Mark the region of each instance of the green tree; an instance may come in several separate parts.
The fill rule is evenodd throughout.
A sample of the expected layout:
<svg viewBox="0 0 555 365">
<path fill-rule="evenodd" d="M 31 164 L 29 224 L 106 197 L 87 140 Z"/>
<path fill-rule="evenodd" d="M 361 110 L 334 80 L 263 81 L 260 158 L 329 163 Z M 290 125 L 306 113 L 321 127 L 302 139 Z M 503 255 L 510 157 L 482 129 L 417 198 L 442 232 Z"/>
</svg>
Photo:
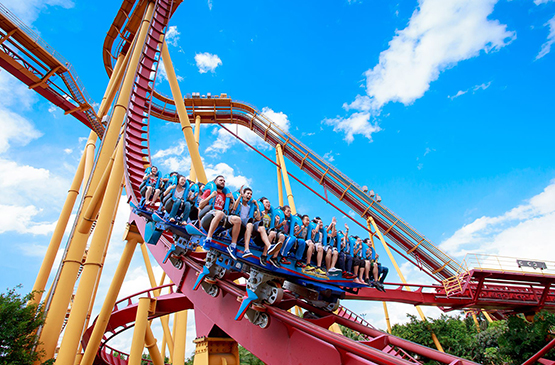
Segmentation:
<svg viewBox="0 0 555 365">
<path fill-rule="evenodd" d="M 498 341 L 501 354 L 510 359 L 509 364 L 520 364 L 535 354 L 550 341 L 555 333 L 555 314 L 545 311 L 535 314 L 533 322 L 527 321 L 523 316 L 517 315 L 512 316 L 507 319 L 507 330 L 500 335 Z M 555 359 L 555 349 L 542 357 L 552 360 Z"/>
<path fill-rule="evenodd" d="M 495 321 L 489 324 L 485 321 L 486 327 L 481 332 L 476 335 L 476 339 L 477 345 L 474 352 L 474 361 L 484 364 L 491 365 L 503 364 L 509 361 L 508 357 L 501 352 L 499 346 L 499 337 L 507 331 L 507 324 L 505 320 L 498 321 Z"/>
<path fill-rule="evenodd" d="M 33 297 L 33 293 L 22 296 L 16 292 L 16 288 L 12 289 L 8 289 L 6 293 L 0 294 L 0 365 L 22 365 L 31 364 L 38 359 L 40 354 L 32 350 L 37 341 L 36 331 L 43 322 L 42 307 L 35 305 L 27 305 L 27 302 Z"/>
<path fill-rule="evenodd" d="M 365 341 L 366 339 L 363 335 L 359 333 L 359 332 L 349 328 L 342 325 L 339 325 L 340 328 L 343 335 L 346 337 L 356 341 Z"/>
<path fill-rule="evenodd" d="M 435 319 L 429 318 L 427 323 L 418 319 L 413 315 L 407 314 L 409 322 L 405 324 L 397 324 L 392 327 L 392 334 L 408 340 L 431 348 L 436 348 L 432 339 L 431 330 L 435 333 L 445 352 L 449 353 L 456 356 L 471 359 L 475 356 L 476 338 L 477 330 L 471 320 L 462 320 L 457 317 L 452 317 L 442 314 L 440 318 Z"/>
</svg>

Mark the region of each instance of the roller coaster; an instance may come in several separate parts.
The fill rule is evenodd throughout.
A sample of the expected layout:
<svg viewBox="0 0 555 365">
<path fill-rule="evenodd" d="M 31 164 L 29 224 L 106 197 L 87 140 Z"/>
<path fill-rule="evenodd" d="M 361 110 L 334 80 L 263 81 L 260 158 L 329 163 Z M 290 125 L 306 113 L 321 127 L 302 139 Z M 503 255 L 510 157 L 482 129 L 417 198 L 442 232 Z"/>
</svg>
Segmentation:
<svg viewBox="0 0 555 365">
<path fill-rule="evenodd" d="M 471 255 L 463 264 L 451 258 L 361 187 L 249 104 L 230 99 L 226 94 L 213 95 L 181 94 L 164 37 L 171 17 L 181 4 L 180 0 L 124 0 L 107 34 L 103 47 L 103 59 L 109 82 L 98 111 L 69 63 L 7 9 L 0 4 L 0 66 L 36 92 L 92 130 L 34 288 L 40 292 L 44 289 L 72 209 L 82 186 L 81 199 L 62 262 L 45 299 L 46 321 L 39 333 L 44 359 L 56 357 L 56 364 L 139 364 L 144 347 L 148 349 L 154 365 L 164 364 L 148 321 L 160 317 L 164 331 L 164 343 L 168 345 L 174 364 L 184 363 L 185 310 L 194 309 L 197 338 L 196 363 L 238 364 L 237 342 L 266 363 L 379 364 L 419 364 L 418 357 L 428 358 L 444 364 L 474 364 L 443 352 L 438 342 L 436 351 L 399 338 L 375 328 L 359 316 L 340 305 L 339 299 L 394 302 L 437 307 L 444 311 L 464 309 L 496 320 L 515 313 L 532 314 L 543 309 L 555 311 L 555 273 L 552 262 L 539 270 L 537 261 Z M 343 210 L 327 198 L 327 191 L 356 213 L 366 224 L 353 220 L 372 237 L 381 242 L 388 253 L 393 250 L 432 279 L 433 285 L 407 284 L 401 274 L 402 283 L 386 283 L 387 291 L 383 292 L 363 286 L 344 291 L 332 307 L 322 306 L 295 292 L 294 287 L 273 286 L 279 296 L 253 303 L 249 298 L 256 275 L 261 274 L 245 261 L 239 264 L 213 245 L 192 244 L 191 236 L 185 233 L 179 243 L 174 230 L 163 228 L 155 242 L 149 242 L 148 225 L 153 222 L 136 208 L 130 215 L 125 238 L 127 243 L 99 315 L 91 326 L 88 321 L 122 188 L 132 206 L 139 206 L 141 184 L 145 170 L 151 163 L 149 134 L 151 117 L 181 124 L 190 154 L 196 181 L 207 183 L 195 136 L 202 124 L 219 125 L 282 170 L 287 189 L 290 176 L 335 209 Z M 137 243 L 146 255 L 147 248 L 173 284 L 164 285 L 151 281 L 152 289 L 115 301 Z M 266 156 L 233 132 L 228 125 L 242 126 L 254 132 L 283 158 L 276 161 Z M 110 339 L 129 329 L 134 331 L 130 355 L 110 346 Z M 154 89 L 159 63 L 164 62 L 173 97 L 164 96 Z M 318 183 L 326 193 L 321 194 L 286 170 L 285 159 Z M 362 334 L 364 341 L 353 341 L 332 328 L 338 324 Z M 167 315 L 177 312 L 173 339 L 168 326 Z M 43 294 L 36 294 L 34 301 L 39 303 Z M 312 316 L 298 316 L 303 310 Z M 538 353 L 538 358 L 554 345 Z"/>
</svg>

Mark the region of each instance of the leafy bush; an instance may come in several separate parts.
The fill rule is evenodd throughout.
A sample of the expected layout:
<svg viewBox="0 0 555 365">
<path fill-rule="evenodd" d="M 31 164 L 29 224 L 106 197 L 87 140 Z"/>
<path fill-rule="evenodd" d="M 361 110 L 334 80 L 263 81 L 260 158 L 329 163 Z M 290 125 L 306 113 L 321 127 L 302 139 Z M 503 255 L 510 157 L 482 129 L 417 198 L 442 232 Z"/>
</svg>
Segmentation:
<svg viewBox="0 0 555 365">
<path fill-rule="evenodd" d="M 6 293 L 0 294 L 0 365 L 22 365 L 31 364 L 38 359 L 40 354 L 34 351 L 34 347 L 38 339 L 36 333 L 39 326 L 43 324 L 42 307 L 35 305 L 27 305 L 27 302 L 33 297 L 33 293 L 22 296 L 16 292 L 16 288 L 12 289 L 8 289 Z"/>
</svg>

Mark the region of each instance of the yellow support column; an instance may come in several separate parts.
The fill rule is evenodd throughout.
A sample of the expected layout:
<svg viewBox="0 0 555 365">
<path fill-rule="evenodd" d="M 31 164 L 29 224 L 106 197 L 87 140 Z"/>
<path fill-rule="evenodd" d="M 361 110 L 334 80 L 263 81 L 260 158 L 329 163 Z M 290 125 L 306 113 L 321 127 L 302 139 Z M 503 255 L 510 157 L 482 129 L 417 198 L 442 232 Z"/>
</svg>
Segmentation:
<svg viewBox="0 0 555 365">
<path fill-rule="evenodd" d="M 473 311 L 472 310 L 471 314 L 474 322 L 477 329 L 478 333 L 480 332 L 480 326 L 475 312 Z"/>
<path fill-rule="evenodd" d="M 195 126 L 194 135 L 197 146 L 197 150 L 199 148 L 200 132 L 201 115 L 196 115 L 195 120 Z M 197 181 L 197 176 L 195 172 L 194 166 L 192 165 L 191 167 L 189 179 L 195 182 Z"/>
<path fill-rule="evenodd" d="M 97 223 L 75 296 L 74 301 L 64 334 L 56 362 L 58 364 L 71 364 L 75 361 L 75 357 L 78 350 L 80 338 L 83 330 L 92 296 L 101 270 L 102 261 L 109 244 L 112 222 L 115 218 L 122 190 L 124 167 L 123 157 L 124 153 L 124 145 L 123 140 L 120 140 L 112 169 Z"/>
<path fill-rule="evenodd" d="M 164 358 L 161 354 L 156 345 L 157 341 L 154 336 L 150 327 L 151 326 L 147 324 L 145 339 L 145 346 L 148 350 L 152 361 L 154 365 L 164 365 Z"/>
<path fill-rule="evenodd" d="M 89 232 L 85 234 L 74 232 L 69 244 L 57 281 L 53 287 L 51 300 L 47 310 L 45 324 L 42 328 L 39 340 L 42 344 L 38 346 L 38 351 L 43 353 L 42 359 L 49 359 L 53 357 L 66 313 L 71 299 L 72 293 L 88 238 Z M 105 133 L 100 151 L 98 155 L 95 170 L 92 175 L 89 185 L 82 202 L 82 211 L 87 209 L 90 193 L 95 191 L 98 182 L 116 145 L 120 130 L 127 113 L 127 107 L 135 78 L 135 74 L 140 58 L 154 8 L 154 3 L 149 3 L 136 39 L 135 44 L 124 79 L 114 110 L 111 121 Z M 40 360 L 34 363 L 40 364 Z"/>
<path fill-rule="evenodd" d="M 98 118 L 102 120 L 102 118 L 106 115 L 113 100 L 115 96 L 116 92 L 125 72 L 125 67 L 128 63 L 131 52 L 127 52 L 127 55 L 120 54 L 118 57 L 103 98 L 100 104 L 98 114 Z"/>
<path fill-rule="evenodd" d="M 87 209 L 83 209 L 82 218 L 77 226 L 77 233 L 87 234 L 91 231 L 92 225 L 96 219 L 104 200 L 104 196 L 107 189 L 108 182 L 111 176 L 114 162 L 116 159 L 117 147 L 107 164 L 100 180 L 96 186 L 96 188 L 88 203 Z"/>
<path fill-rule="evenodd" d="M 296 214 L 296 210 L 292 191 L 290 184 L 288 175 L 282 150 L 282 148 L 280 144 L 276 144 L 276 149 L 278 156 L 282 172 L 285 187 L 287 194 L 288 202 L 291 209 L 292 214 L 294 215 Z"/>
<path fill-rule="evenodd" d="M 94 359 L 99 347 L 118 295 L 123 282 L 135 249 L 138 242 L 144 241 L 137 228 L 134 224 L 130 225 L 128 224 L 124 238 L 127 242 L 121 257 L 99 314 L 96 320 L 94 329 L 92 333 L 81 363 L 81 365 L 89 365 L 93 364 Z"/>
<path fill-rule="evenodd" d="M 52 269 L 53 264 L 70 217 L 83 180 L 87 150 L 85 149 L 83 153 L 72 183 L 68 192 L 67 197 L 61 212 L 40 269 L 33 287 L 34 297 L 31 299 L 29 304 L 38 304 L 41 298 Z M 92 130 L 89 136 L 89 140 L 96 135 Z"/>
<path fill-rule="evenodd" d="M 276 165 L 277 173 L 277 178 L 278 194 L 279 206 L 284 206 L 283 190 L 281 164 L 280 159 L 278 154 L 277 147 L 276 148 L 276 159 L 277 167 Z"/>
<path fill-rule="evenodd" d="M 88 329 L 90 320 L 94 306 L 97 293 L 100 282 L 98 279 L 95 283 L 94 290 L 92 295 L 92 299 L 89 303 L 89 307 L 87 312 L 85 324 L 83 327 L 85 329 Z M 83 356 L 83 349 L 81 341 L 79 347 L 75 361 L 74 365 L 79 365 Z M 101 266 L 99 274 L 99 279 L 102 274 L 107 253 L 106 250 L 101 261 Z M 113 231 L 115 220 L 115 216 L 113 220 L 112 219 L 110 230 L 108 234 L 111 237 Z"/>
<path fill-rule="evenodd" d="M 207 180 L 203 165 L 195 139 L 187 112 L 180 89 L 178 83 L 173 65 L 170 56 L 166 42 L 164 41 L 162 45 L 162 58 L 165 68 L 179 118 L 186 141 L 191 159 L 198 181 L 206 184 Z"/>
<path fill-rule="evenodd" d="M 407 284 L 406 280 L 399 267 L 379 229 L 373 218 L 369 217 L 367 222 L 369 231 L 372 232 L 370 224 L 374 227 L 375 231 L 391 261 L 395 268 L 401 280 L 405 284 Z M 434 344 L 435 344 L 438 351 L 443 352 L 444 351 L 437 337 L 434 332 L 430 330 Z M 423 321 L 427 322 L 427 319 L 422 310 L 419 306 L 415 306 L 419 315 Z M 405 289 L 410 291 L 411 289 L 405 285 Z"/>
<path fill-rule="evenodd" d="M 492 323 L 493 321 L 489 314 L 484 310 L 482 309 L 481 311 L 483 315 L 484 315 L 488 322 L 488 323 Z"/>
<path fill-rule="evenodd" d="M 86 190 L 85 188 L 91 176 L 92 170 L 94 163 L 96 142 L 98 138 L 95 133 L 91 131 L 90 135 L 85 147 L 86 156 L 85 159 L 84 175 L 83 179 L 84 185 L 84 191 Z"/>
<path fill-rule="evenodd" d="M 384 311 L 387 327 L 387 331 L 390 335 L 392 332 L 391 325 L 386 302 L 382 302 L 383 304 Z"/>
<path fill-rule="evenodd" d="M 148 254 L 148 251 L 144 242 L 140 244 L 140 246 L 147 273 L 151 287 L 162 286 L 165 276 L 164 272 L 160 285 L 157 285 L 155 279 L 154 275 Z M 167 316 L 161 316 L 160 320 L 163 330 L 166 342 L 171 353 L 174 348 L 173 342 L 169 328 L 169 321 Z M 159 290 L 154 292 L 154 296 L 157 297 L 161 294 Z"/>
<path fill-rule="evenodd" d="M 186 341 L 187 323 L 187 310 L 184 310 L 177 313 L 174 320 L 175 333 L 174 338 L 174 343 L 173 364 L 183 364 L 185 361 Z"/>
<path fill-rule="evenodd" d="M 239 365 L 240 363 L 237 342 L 231 338 L 214 338 L 202 337 L 194 340 L 195 345 L 196 343 L 195 355 L 193 364 L 196 365 L 219 364 L 226 365 Z"/>
<path fill-rule="evenodd" d="M 142 355 L 145 345 L 145 338 L 147 333 L 148 323 L 148 316 L 154 312 L 155 300 L 146 297 L 144 298 L 139 298 L 139 301 L 136 316 L 129 358 L 127 363 L 130 365 L 141 365 Z"/>
</svg>

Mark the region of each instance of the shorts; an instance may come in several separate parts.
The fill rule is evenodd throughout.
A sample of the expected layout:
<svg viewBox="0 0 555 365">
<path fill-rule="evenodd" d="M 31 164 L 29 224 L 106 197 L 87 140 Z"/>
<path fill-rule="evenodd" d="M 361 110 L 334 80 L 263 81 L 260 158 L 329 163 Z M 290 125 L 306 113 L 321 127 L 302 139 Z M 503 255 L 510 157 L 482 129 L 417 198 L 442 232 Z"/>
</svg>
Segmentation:
<svg viewBox="0 0 555 365">
<path fill-rule="evenodd" d="M 310 243 L 314 244 L 314 247 L 317 251 L 319 247 L 325 248 L 324 247 L 322 243 L 323 242 L 314 242 L 311 240 L 307 240 L 306 242 L 308 247 L 309 242 Z"/>
<path fill-rule="evenodd" d="M 245 225 L 242 221 L 241 223 L 241 227 L 239 235 L 239 237 L 244 237 L 245 233 L 246 233 L 247 225 Z M 252 238 L 252 233 L 254 233 L 254 228 L 253 226 L 253 231 L 251 232 L 251 236 Z M 251 224 L 253 223 L 249 222 L 247 224 L 251 223 Z"/>
<path fill-rule="evenodd" d="M 365 260 L 362 259 L 358 257 L 354 257 L 353 260 L 353 267 L 359 266 L 360 267 L 364 267 L 365 265 Z"/>
<path fill-rule="evenodd" d="M 211 223 L 217 210 L 210 210 L 203 216 L 201 220 L 201 224 L 202 228 L 206 231 L 208 231 Z M 228 216 L 224 214 L 224 216 L 221 221 L 219 225 L 223 227 L 224 229 L 228 229 L 233 227 L 233 225 L 229 220 Z"/>
</svg>

